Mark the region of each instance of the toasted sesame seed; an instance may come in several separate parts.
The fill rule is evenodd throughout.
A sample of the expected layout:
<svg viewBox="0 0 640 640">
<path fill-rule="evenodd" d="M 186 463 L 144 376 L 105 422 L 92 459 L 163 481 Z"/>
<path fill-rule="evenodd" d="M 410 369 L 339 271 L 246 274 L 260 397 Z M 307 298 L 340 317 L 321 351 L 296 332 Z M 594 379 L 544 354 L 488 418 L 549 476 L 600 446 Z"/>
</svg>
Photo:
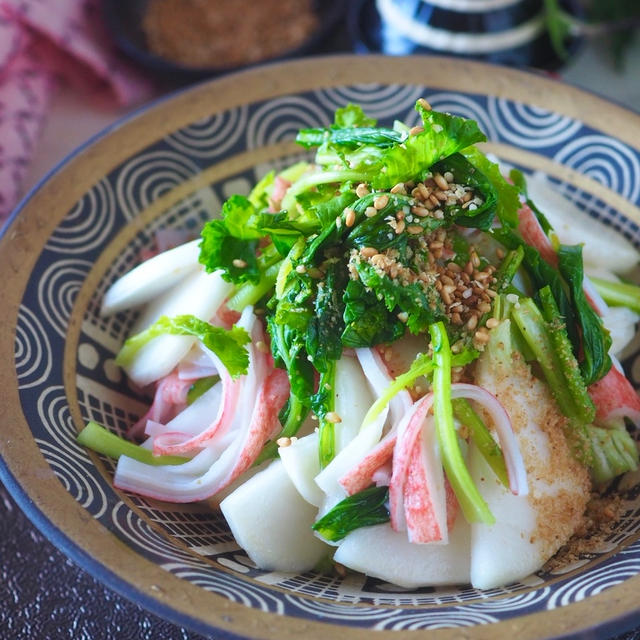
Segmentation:
<svg viewBox="0 0 640 640">
<path fill-rule="evenodd" d="M 354 210 L 350 208 L 346 208 L 344 211 L 345 215 L 345 224 L 347 227 L 351 227 L 354 225 L 356 216 Z"/>
<path fill-rule="evenodd" d="M 281 437 L 276 440 L 276 444 L 280 447 L 283 448 L 287 447 L 291 445 L 291 439 L 288 437 Z"/>
<path fill-rule="evenodd" d="M 411 212 L 415 215 L 419 217 L 426 217 L 430 215 L 428 210 L 426 208 L 418 206 L 414 206 L 411 208 Z"/>
<path fill-rule="evenodd" d="M 501 248 L 497 248 L 496 251 L 496 255 L 499 259 L 503 259 L 505 257 L 505 253 L 503 249 Z"/>
<path fill-rule="evenodd" d="M 378 250 L 372 247 L 365 247 L 360 250 L 360 253 L 363 257 L 368 258 L 373 257 L 373 256 L 378 254 Z"/>
<path fill-rule="evenodd" d="M 431 110 L 431 106 L 425 98 L 421 98 L 417 101 L 423 109 L 427 110 Z"/>
<path fill-rule="evenodd" d="M 451 272 L 455 273 L 459 273 L 463 270 L 462 269 L 458 264 L 454 262 L 451 262 L 447 264 L 447 269 Z"/>
<path fill-rule="evenodd" d="M 361 198 L 369 194 L 369 190 L 366 184 L 364 183 L 360 183 L 356 188 L 356 195 L 360 198 Z"/>
<path fill-rule="evenodd" d="M 407 226 L 407 232 L 410 234 L 418 234 L 422 233 L 423 229 L 420 225 L 411 225 Z"/>
<path fill-rule="evenodd" d="M 441 190 L 445 191 L 449 189 L 449 185 L 446 179 L 440 173 L 436 173 L 433 178 L 436 184 Z"/>
<path fill-rule="evenodd" d="M 342 422 L 342 418 L 334 411 L 329 411 L 325 416 L 326 421 L 332 423 L 338 423 Z"/>
<path fill-rule="evenodd" d="M 382 195 L 377 197 L 373 200 L 373 205 L 376 210 L 380 210 L 386 207 L 389 201 L 389 197 L 385 194 Z"/>
<path fill-rule="evenodd" d="M 489 318 L 486 322 L 486 326 L 488 329 L 492 329 L 498 326 L 500 321 L 496 318 Z"/>
<path fill-rule="evenodd" d="M 270 350 L 268 345 L 263 341 L 262 342 L 261 340 L 256 342 L 256 347 L 260 352 L 265 353 L 269 353 Z"/>
<path fill-rule="evenodd" d="M 409 135 L 413 136 L 418 134 L 424 132 L 424 127 L 419 125 L 412 127 L 409 131 Z"/>
<path fill-rule="evenodd" d="M 479 344 L 486 344 L 489 340 L 489 336 L 487 332 L 486 331 L 478 330 L 474 335 L 474 342 L 476 342 Z"/>
<path fill-rule="evenodd" d="M 241 259 L 237 258 L 232 260 L 232 265 L 237 268 L 244 268 L 247 266 L 247 262 Z"/>
<path fill-rule="evenodd" d="M 478 319 L 477 315 L 472 315 L 468 320 L 466 324 L 466 326 L 467 330 L 472 331 L 477 327 Z"/>
<path fill-rule="evenodd" d="M 417 185 L 417 188 L 422 198 L 426 200 L 430 196 L 431 192 L 431 190 L 422 182 Z"/>
<path fill-rule="evenodd" d="M 391 193 L 396 194 L 406 194 L 406 189 L 404 183 L 398 183 L 391 188 Z"/>
<path fill-rule="evenodd" d="M 405 227 L 405 223 L 404 220 L 399 220 L 401 221 L 398 221 L 395 228 L 395 232 L 396 234 L 400 234 L 404 231 Z"/>
</svg>

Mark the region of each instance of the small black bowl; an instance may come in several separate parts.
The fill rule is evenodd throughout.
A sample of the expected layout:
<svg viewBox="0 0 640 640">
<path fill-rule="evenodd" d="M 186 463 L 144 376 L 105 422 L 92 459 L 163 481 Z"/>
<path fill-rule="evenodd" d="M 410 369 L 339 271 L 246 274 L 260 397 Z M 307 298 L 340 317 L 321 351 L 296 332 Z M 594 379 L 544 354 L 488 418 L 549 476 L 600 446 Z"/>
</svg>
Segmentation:
<svg viewBox="0 0 640 640">
<path fill-rule="evenodd" d="M 278 55 L 245 65 L 200 67 L 183 65 L 157 55 L 148 49 L 145 35 L 142 24 L 149 0 L 103 0 L 102 5 L 105 24 L 118 48 L 126 55 L 161 79 L 170 82 L 187 83 L 267 62 L 300 56 L 313 53 L 332 32 L 343 16 L 346 3 L 342 0 L 314 0 L 314 9 L 318 17 L 318 26 L 309 38 L 299 46 L 285 51 Z"/>
</svg>

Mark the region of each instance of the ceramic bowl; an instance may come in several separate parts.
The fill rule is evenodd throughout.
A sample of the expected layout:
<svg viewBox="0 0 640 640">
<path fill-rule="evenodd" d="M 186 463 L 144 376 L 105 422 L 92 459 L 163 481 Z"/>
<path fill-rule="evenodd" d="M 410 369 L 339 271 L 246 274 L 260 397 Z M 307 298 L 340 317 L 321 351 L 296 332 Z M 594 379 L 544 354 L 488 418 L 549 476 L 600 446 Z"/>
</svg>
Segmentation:
<svg viewBox="0 0 640 640">
<path fill-rule="evenodd" d="M 334 109 L 354 101 L 382 123 L 416 120 L 413 103 L 423 96 L 436 108 L 476 119 L 488 136 L 487 150 L 526 172 L 537 172 L 585 212 L 584 224 L 597 217 L 640 247 L 640 116 L 590 94 L 537 75 L 460 60 L 422 57 L 341 56 L 275 64 L 202 84 L 146 107 L 96 137 L 64 161 L 21 204 L 0 238 L 0 271 L 3 275 L 3 313 L 0 317 L 0 425 L 0 478 L 39 528 L 81 566 L 136 603 L 176 623 L 219 638 L 363 638 L 376 629 L 376 637 L 393 640 L 427 630 L 434 639 L 545 638 L 589 632 L 598 638 L 640 623 L 640 477 L 627 477 L 619 488 L 623 502 L 622 517 L 600 546 L 560 569 L 538 572 L 517 583 L 483 592 L 467 585 L 409 590 L 359 575 L 285 574 L 257 570 L 234 541 L 221 515 L 205 505 L 169 505 L 115 490 L 112 485 L 113 462 L 77 446 L 75 435 L 89 418 L 120 433 L 144 409 L 142 399 L 133 392 L 112 360 L 134 319 L 131 313 L 102 318 L 97 313 L 105 289 L 136 262 L 161 228 L 198 229 L 231 193 L 242 193 L 271 167 L 281 167 L 303 152 L 292 142 L 297 128 L 330 124 Z M 640 382 L 637 340 L 623 361 L 635 384 Z"/>
</svg>

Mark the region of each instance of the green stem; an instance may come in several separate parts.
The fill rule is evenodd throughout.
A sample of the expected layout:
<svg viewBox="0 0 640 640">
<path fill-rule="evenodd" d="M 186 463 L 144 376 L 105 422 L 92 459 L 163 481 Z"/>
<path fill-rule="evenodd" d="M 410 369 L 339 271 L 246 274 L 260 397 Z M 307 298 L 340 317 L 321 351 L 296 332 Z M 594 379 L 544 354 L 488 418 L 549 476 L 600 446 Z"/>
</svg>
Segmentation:
<svg viewBox="0 0 640 640">
<path fill-rule="evenodd" d="M 327 390 L 326 401 L 322 409 L 322 413 L 318 415 L 319 421 L 319 457 L 321 469 L 326 467 L 336 455 L 335 428 L 335 424 L 331 419 L 335 413 L 335 377 L 336 365 L 335 361 L 329 361 L 327 365 L 327 371 L 322 374 L 319 381 L 319 385 Z"/>
<path fill-rule="evenodd" d="M 589 279 L 607 304 L 614 306 L 624 306 L 636 312 L 640 313 L 640 287 L 629 283 L 612 282 L 595 277 L 589 276 Z"/>
<path fill-rule="evenodd" d="M 77 436 L 78 443 L 99 453 L 118 459 L 122 454 L 146 464 L 155 466 L 168 465 L 178 465 L 189 461 L 189 458 L 177 456 L 155 456 L 150 450 L 135 444 L 120 437 L 95 422 L 90 421 Z"/>
<path fill-rule="evenodd" d="M 291 393 L 286 408 L 286 418 L 284 418 L 283 427 L 277 437 L 266 443 L 253 465 L 258 466 L 263 462 L 270 459 L 276 458 L 278 454 L 278 447 L 277 440 L 284 437 L 292 437 L 297 434 L 303 422 L 308 414 L 309 409 L 300 400 L 297 396 Z"/>
<path fill-rule="evenodd" d="M 466 399 L 462 398 L 457 398 L 452 401 L 454 413 L 459 421 L 469 429 L 471 439 L 503 485 L 509 488 L 509 481 L 503 454 L 499 446 L 493 438 L 490 432 L 480 417 L 474 410 Z"/>
<path fill-rule="evenodd" d="M 579 412 L 572 396 L 566 387 L 566 379 L 562 372 L 562 366 L 555 349 L 541 313 L 531 298 L 521 298 L 517 307 L 512 308 L 512 316 L 522 335 L 532 351 L 542 370 L 543 374 L 558 405 L 564 415 L 571 418 L 577 418 Z"/>
<path fill-rule="evenodd" d="M 547 322 L 547 328 L 556 355 L 561 365 L 561 370 L 566 382 L 566 387 L 573 399 L 577 411 L 575 417 L 583 423 L 591 423 L 595 417 L 595 408 L 581 374 L 579 365 L 573 353 L 572 346 L 565 329 L 554 297 L 548 286 L 541 289 L 538 293 L 542 306 L 542 311 L 544 318 Z"/>
<path fill-rule="evenodd" d="M 281 262 L 277 262 L 266 269 L 262 273 L 258 284 L 252 284 L 246 283 L 237 288 L 235 292 L 228 300 L 227 305 L 229 309 L 240 312 L 247 306 L 256 304 L 262 298 L 272 289 L 275 284 Z"/>
<path fill-rule="evenodd" d="M 432 341 L 434 366 L 433 379 L 434 401 L 433 407 L 438 440 L 443 464 L 446 474 L 468 522 L 483 522 L 489 524 L 495 523 L 495 518 L 478 490 L 468 470 L 460 448 L 454 424 L 451 397 L 451 352 L 445 327 L 442 321 L 429 326 Z"/>
</svg>

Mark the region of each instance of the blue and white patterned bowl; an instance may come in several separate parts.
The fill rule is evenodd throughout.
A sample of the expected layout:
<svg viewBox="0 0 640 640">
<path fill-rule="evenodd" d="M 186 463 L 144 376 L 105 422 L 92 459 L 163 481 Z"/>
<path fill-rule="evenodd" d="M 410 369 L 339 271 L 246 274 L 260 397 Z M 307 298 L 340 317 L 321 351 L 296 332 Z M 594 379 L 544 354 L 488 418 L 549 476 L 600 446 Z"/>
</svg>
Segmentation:
<svg viewBox="0 0 640 640">
<path fill-rule="evenodd" d="M 435 638 L 540 638 L 597 628 L 598 638 L 640 622 L 637 593 L 640 586 L 640 477 L 626 478 L 621 488 L 623 515 L 608 538 L 568 567 L 536 573 L 522 582 L 484 592 L 464 586 L 410 591 L 364 576 L 292 575 L 259 571 L 236 545 L 220 514 L 204 505 L 169 505 L 120 492 L 112 487 L 113 462 L 79 448 L 74 435 L 91 418 L 120 432 L 143 410 L 143 401 L 131 391 L 112 359 L 134 318 L 129 313 L 102 320 L 97 314 L 104 290 L 152 244 L 155 231 L 161 227 L 197 229 L 231 193 L 244 192 L 265 172 L 303 154 L 291 141 L 299 127 L 329 124 L 335 108 L 354 101 L 383 123 L 417 120 L 412 105 L 422 95 L 436 108 L 476 119 L 491 140 L 487 148 L 508 163 L 546 175 L 550 183 L 593 217 L 602 219 L 640 247 L 640 116 L 578 90 L 534 75 L 445 58 L 397 58 L 345 56 L 274 65 L 231 76 L 191 89 L 140 111 L 76 152 L 25 200 L 0 238 L 0 268 L 5 278 L 0 337 L 0 384 L 3 390 L 0 477 L 35 523 L 80 565 L 132 600 L 179 624 L 222 638 L 348 637 L 360 638 L 371 629 L 393 639 L 403 632 L 428 629 Z M 624 361 L 635 382 L 640 383 L 637 341 Z"/>
<path fill-rule="evenodd" d="M 380 52 L 390 55 L 424 54 L 458 56 L 491 63 L 551 70 L 561 67 L 565 61 L 554 49 L 547 28 L 545 2 L 541 0 L 354 0 L 350 5 L 350 30 L 358 52 Z M 574 14 L 579 13 L 579 5 L 572 0 L 561 0 L 561 6 L 564 11 Z M 563 43 L 572 54 L 580 43 L 580 39 L 569 34 Z"/>
</svg>

